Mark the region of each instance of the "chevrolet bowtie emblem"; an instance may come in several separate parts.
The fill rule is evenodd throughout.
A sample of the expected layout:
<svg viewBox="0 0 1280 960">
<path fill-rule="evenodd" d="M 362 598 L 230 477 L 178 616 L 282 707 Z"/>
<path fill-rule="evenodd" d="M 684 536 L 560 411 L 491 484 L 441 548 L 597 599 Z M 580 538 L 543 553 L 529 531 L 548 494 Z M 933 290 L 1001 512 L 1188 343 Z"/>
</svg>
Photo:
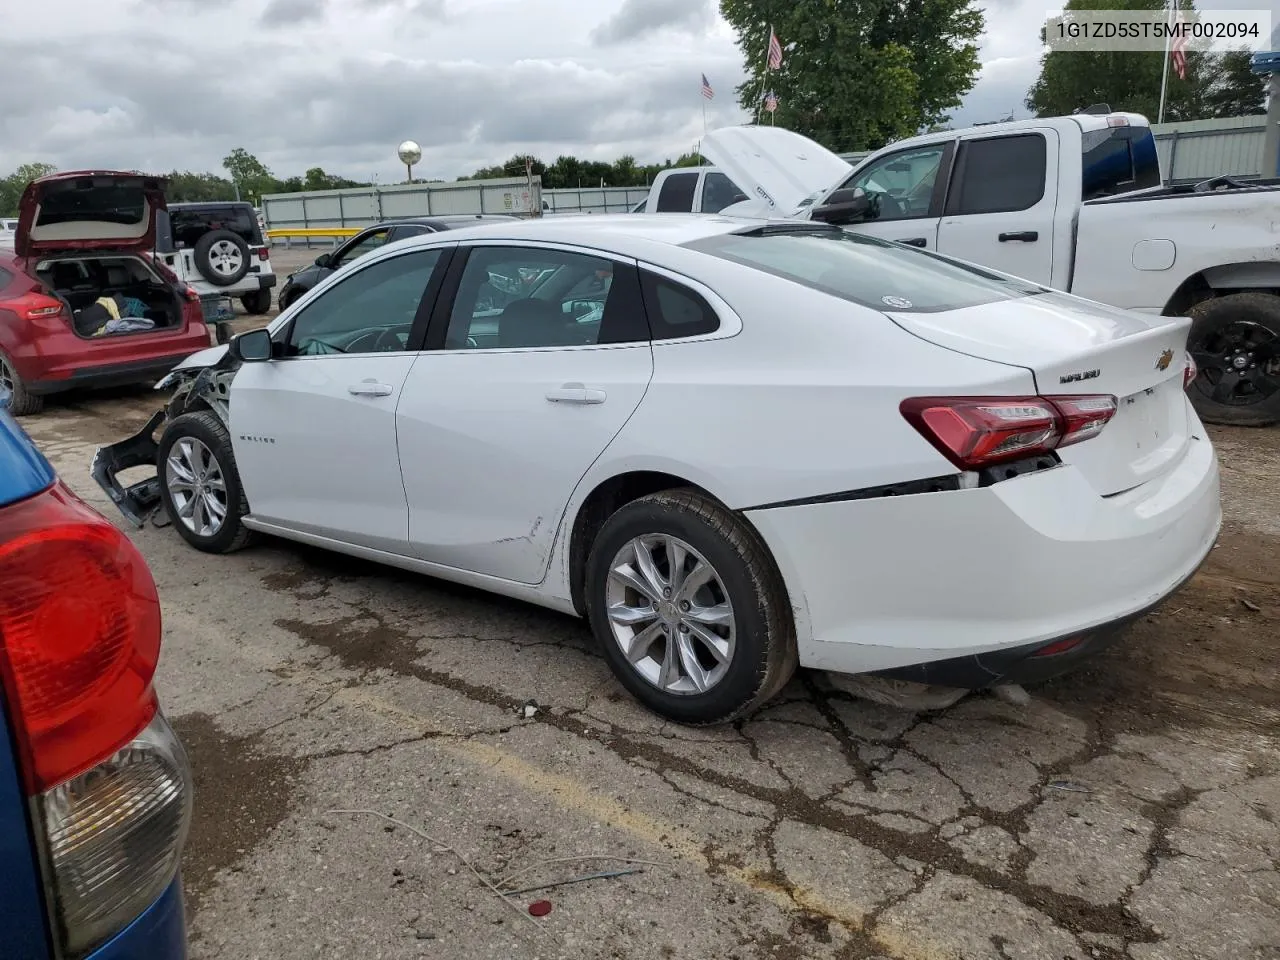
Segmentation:
<svg viewBox="0 0 1280 960">
<path fill-rule="evenodd" d="M 1156 362 L 1156 369 L 1160 371 L 1166 370 L 1170 365 L 1174 356 L 1174 351 L 1170 349 L 1166 349 L 1161 354 Z"/>
</svg>

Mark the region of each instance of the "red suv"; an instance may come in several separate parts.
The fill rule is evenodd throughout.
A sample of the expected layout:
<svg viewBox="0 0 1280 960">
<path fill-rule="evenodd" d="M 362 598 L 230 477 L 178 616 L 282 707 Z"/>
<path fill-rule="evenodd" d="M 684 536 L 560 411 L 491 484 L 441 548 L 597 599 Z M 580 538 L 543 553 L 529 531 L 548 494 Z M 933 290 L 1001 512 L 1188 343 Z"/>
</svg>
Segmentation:
<svg viewBox="0 0 1280 960">
<path fill-rule="evenodd" d="M 212 344 L 197 294 L 152 256 L 158 211 L 165 210 L 164 179 L 132 173 L 89 171 L 56 174 L 30 182 L 22 198 L 13 254 L 0 251 L 0 396 L 9 392 L 11 412 L 30 415 L 43 408 L 44 396 L 82 386 L 108 386 L 159 379 L 183 358 Z"/>
</svg>

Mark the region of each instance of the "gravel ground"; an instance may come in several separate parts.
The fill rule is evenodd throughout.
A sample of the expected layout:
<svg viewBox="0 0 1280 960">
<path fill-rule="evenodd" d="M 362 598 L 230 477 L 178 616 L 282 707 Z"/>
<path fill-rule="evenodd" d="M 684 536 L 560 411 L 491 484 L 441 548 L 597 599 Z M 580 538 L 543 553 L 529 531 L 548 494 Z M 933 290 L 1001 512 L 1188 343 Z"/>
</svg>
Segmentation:
<svg viewBox="0 0 1280 960">
<path fill-rule="evenodd" d="M 1280 957 L 1280 550 L 1280 430 L 1213 431 L 1224 468 L 1225 533 L 1205 568 L 1180 594 L 1136 625 L 1130 639 L 1083 672 L 1037 690 L 1025 706 L 976 695 L 939 714 L 919 715 L 856 701 L 804 673 L 758 717 L 727 729 L 689 730 L 664 724 L 637 707 L 616 685 L 580 622 L 475 592 L 274 540 L 228 558 L 190 551 L 170 528 L 130 531 L 157 575 L 167 620 L 159 689 L 197 771 L 196 819 L 184 862 L 195 960 L 342 958 L 862 958 L 994 960 L 1080 958 L 1275 960 Z M 95 447 L 135 431 L 156 406 L 156 396 L 142 389 L 66 397 L 23 423 L 74 488 L 113 515 L 86 472 Z M 640 873 L 500 900 L 459 858 L 493 881 L 517 873 L 519 887 L 629 865 Z M 319 251 L 275 252 L 279 276 Z M 535 921 L 525 909 L 538 896 L 552 901 L 551 915 Z"/>
</svg>

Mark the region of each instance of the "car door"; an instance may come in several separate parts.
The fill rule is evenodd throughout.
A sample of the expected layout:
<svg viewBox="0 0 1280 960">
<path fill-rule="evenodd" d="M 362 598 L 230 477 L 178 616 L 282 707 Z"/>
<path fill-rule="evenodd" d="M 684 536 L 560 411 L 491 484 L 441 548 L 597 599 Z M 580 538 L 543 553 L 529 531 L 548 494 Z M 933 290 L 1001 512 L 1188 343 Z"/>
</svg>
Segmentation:
<svg viewBox="0 0 1280 960">
<path fill-rule="evenodd" d="M 938 251 L 1046 285 L 1052 282 L 1057 198 L 1059 141 L 1056 131 L 1046 128 L 1018 133 L 961 140 L 938 232 Z"/>
<path fill-rule="evenodd" d="M 395 412 L 406 377 L 415 360 L 449 248 L 413 249 L 360 264 L 300 311 L 292 321 L 276 333 L 278 357 L 266 363 L 244 363 L 233 380 L 230 425 L 238 468 L 254 518 L 267 523 L 399 554 L 407 549 L 407 507 L 398 461 Z"/>
<path fill-rule="evenodd" d="M 653 373 L 652 351 L 635 264 L 564 245 L 494 242 L 459 249 L 433 318 L 427 345 L 404 388 L 397 417 L 400 457 L 409 512 L 409 536 L 415 555 L 430 562 L 521 583 L 542 581 L 558 528 L 574 488 L 638 407 Z"/>
<path fill-rule="evenodd" d="M 875 216 L 846 229 L 926 249 L 937 247 L 939 218 L 942 211 L 948 172 L 954 149 L 954 141 L 947 140 L 909 148 L 884 156 L 857 171 L 842 184 L 842 188 L 861 188 L 873 199 Z"/>
</svg>

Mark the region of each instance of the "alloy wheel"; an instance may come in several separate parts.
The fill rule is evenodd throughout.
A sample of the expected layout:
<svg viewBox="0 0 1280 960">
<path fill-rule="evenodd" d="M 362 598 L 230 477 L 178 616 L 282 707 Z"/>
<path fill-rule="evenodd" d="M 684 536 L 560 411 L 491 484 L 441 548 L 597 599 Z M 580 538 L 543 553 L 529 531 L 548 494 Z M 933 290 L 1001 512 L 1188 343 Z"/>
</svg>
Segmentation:
<svg viewBox="0 0 1280 960">
<path fill-rule="evenodd" d="M 209 261 L 215 271 L 225 276 L 233 276 L 240 270 L 243 263 L 243 254 L 237 245 L 228 240 L 219 240 L 209 247 Z"/>
<path fill-rule="evenodd" d="M 1195 387 L 1216 403 L 1234 406 L 1248 406 L 1262 401 L 1280 391 L 1280 339 L 1263 325 L 1247 321 L 1238 321 L 1196 342 L 1191 351 L 1200 373 Z"/>
<path fill-rule="evenodd" d="M 737 625 L 732 605 L 722 579 L 711 563 L 688 543 L 671 535 L 647 535 L 633 538 L 617 552 L 611 564 L 606 590 L 606 609 L 613 638 L 631 668 L 646 681 L 667 694 L 686 695 L 705 694 L 723 680 L 734 658 Z"/>
<path fill-rule="evenodd" d="M 195 437 L 186 436 L 180 439 L 171 448 L 165 464 L 165 482 L 180 522 L 190 531 L 201 537 L 214 537 L 220 531 L 227 517 L 228 503 L 225 479 L 221 466 L 208 446 Z"/>
</svg>

